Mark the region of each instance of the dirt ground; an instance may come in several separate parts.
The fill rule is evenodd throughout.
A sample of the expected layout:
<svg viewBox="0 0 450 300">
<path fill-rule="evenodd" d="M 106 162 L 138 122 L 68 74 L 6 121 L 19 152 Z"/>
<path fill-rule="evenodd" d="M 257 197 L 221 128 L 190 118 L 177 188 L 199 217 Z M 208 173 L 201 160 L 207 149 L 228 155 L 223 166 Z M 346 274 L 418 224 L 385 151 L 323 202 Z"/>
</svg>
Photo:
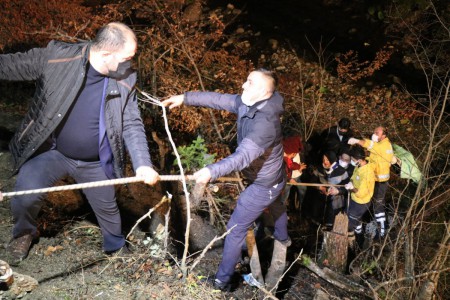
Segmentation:
<svg viewBox="0 0 450 300">
<path fill-rule="evenodd" d="M 104 255 L 102 248 L 102 238 L 93 213 L 78 191 L 49 193 L 45 200 L 38 220 L 40 235 L 38 242 L 32 246 L 29 256 L 17 266 L 10 266 L 16 274 L 29 276 L 38 282 L 37 287 L 27 292 L 27 279 L 18 279 L 14 289 L 0 288 L 0 299 L 156 299 L 257 299 L 263 297 L 256 288 L 246 285 L 241 278 L 237 276 L 238 287 L 233 291 L 228 293 L 218 291 L 200 282 L 200 278 L 215 274 L 223 252 L 220 244 L 207 252 L 198 265 L 184 278 L 180 269 L 182 242 L 178 241 L 184 239 L 177 230 L 181 221 L 172 212 L 169 227 L 170 235 L 167 241 L 169 247 L 164 247 L 164 219 L 160 213 L 152 213 L 151 219 L 146 218 L 132 232 L 128 241 L 133 254 L 126 257 Z M 281 282 L 276 296 L 281 299 L 313 299 L 318 289 L 324 291 L 334 298 L 344 299 L 348 296 L 312 273 L 298 263 L 292 264 Z M 165 192 L 165 187 L 151 188 L 138 184 L 131 184 L 117 189 L 118 201 L 123 221 L 124 234 L 128 234 L 136 224 L 137 220 L 158 203 Z M 6 147 L 10 132 L 14 131 L 22 117 L 10 111 L 1 111 L 0 116 L 0 125 L 2 132 L 0 154 L 0 191 L 5 192 L 13 191 L 15 179 L 11 174 L 12 167 L 10 154 Z M 289 211 L 289 232 L 294 244 L 288 248 L 288 261 L 293 263 L 302 249 L 310 255 L 316 251 L 317 236 L 311 233 L 308 223 L 294 211 Z M 0 260 L 8 262 L 6 246 L 11 237 L 12 221 L 10 210 L 10 199 L 6 197 L 0 203 Z M 272 242 L 270 238 L 259 244 L 262 269 L 267 269 L 270 263 L 271 248 Z M 195 236 L 204 238 L 197 243 L 205 245 L 212 239 L 200 225 L 196 224 L 193 228 Z M 199 255 L 199 251 L 189 254 L 186 264 L 188 269 Z M 248 274 L 248 266 L 244 266 L 237 271 Z M 67 179 L 58 184 L 72 184 L 71 180 Z M 232 206 L 234 200 L 230 198 L 225 205 Z"/>
<path fill-rule="evenodd" d="M 34 244 L 27 259 L 12 268 L 15 273 L 31 276 L 40 284 L 29 293 L 25 289 L 15 293 L 10 290 L 0 291 L 0 299 L 179 299 L 256 299 L 261 297 L 257 289 L 246 285 L 240 280 L 239 285 L 235 291 L 228 293 L 216 291 L 200 282 L 199 278 L 214 274 L 220 261 L 222 247 L 217 247 L 208 252 L 187 278 L 183 278 L 182 273 L 177 265 L 181 261 L 174 245 L 177 244 L 174 239 L 168 239 L 170 245 L 165 253 L 164 240 L 157 235 L 151 236 L 140 227 L 134 230 L 130 239 L 130 244 L 133 254 L 127 257 L 106 256 L 102 251 L 101 234 L 90 209 L 83 204 L 74 204 L 75 197 L 69 192 L 60 192 L 46 200 L 39 221 L 41 236 L 38 242 Z M 297 263 L 293 264 L 281 283 L 277 297 L 284 299 L 313 299 L 317 289 L 325 290 L 331 295 L 342 299 L 346 296 Z M 9 205 L 9 199 L 5 198 L 0 204 L 0 260 L 7 260 L 5 247 L 11 237 L 12 222 Z M 14 177 L 9 176 L 11 165 L 9 152 L 3 150 L 0 154 L 0 184 L 2 192 L 13 191 Z M 291 223 L 290 232 L 294 242 L 288 252 L 288 261 L 294 261 L 301 247 L 309 237 L 299 235 L 298 224 Z M 122 204 L 121 210 L 124 221 L 124 227 L 128 227 L 139 218 Z M 188 257 L 187 263 L 188 268 L 199 254 Z M 261 259 L 263 267 L 269 263 L 262 252 Z"/>
</svg>

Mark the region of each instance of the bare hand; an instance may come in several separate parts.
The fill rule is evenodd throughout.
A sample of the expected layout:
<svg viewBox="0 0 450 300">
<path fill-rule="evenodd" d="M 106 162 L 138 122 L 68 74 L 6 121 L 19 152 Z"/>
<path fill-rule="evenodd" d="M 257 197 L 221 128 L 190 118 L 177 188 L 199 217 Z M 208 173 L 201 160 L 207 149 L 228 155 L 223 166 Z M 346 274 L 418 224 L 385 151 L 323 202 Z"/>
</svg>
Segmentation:
<svg viewBox="0 0 450 300">
<path fill-rule="evenodd" d="M 169 98 L 161 102 L 165 107 L 169 106 L 169 109 L 175 108 L 176 107 L 182 105 L 182 104 L 184 100 L 184 94 L 182 94 L 180 95 L 172 96 Z"/>
<path fill-rule="evenodd" d="M 336 195 L 340 192 L 339 191 L 338 189 L 334 187 L 330 187 L 328 191 L 328 195 Z"/>
<path fill-rule="evenodd" d="M 196 183 L 201 183 L 205 184 L 209 182 L 211 179 L 211 173 L 209 169 L 205 167 L 194 173 L 193 176 L 196 181 Z"/>
<path fill-rule="evenodd" d="M 140 166 L 142 167 L 138 167 L 136 171 L 136 177 L 141 178 L 143 179 L 144 183 L 151 185 L 154 185 L 160 178 L 159 179 L 159 174 L 152 168 L 148 166 Z"/>
<path fill-rule="evenodd" d="M 326 187 L 324 186 L 320 186 L 319 189 L 321 193 L 327 195 Z"/>
</svg>

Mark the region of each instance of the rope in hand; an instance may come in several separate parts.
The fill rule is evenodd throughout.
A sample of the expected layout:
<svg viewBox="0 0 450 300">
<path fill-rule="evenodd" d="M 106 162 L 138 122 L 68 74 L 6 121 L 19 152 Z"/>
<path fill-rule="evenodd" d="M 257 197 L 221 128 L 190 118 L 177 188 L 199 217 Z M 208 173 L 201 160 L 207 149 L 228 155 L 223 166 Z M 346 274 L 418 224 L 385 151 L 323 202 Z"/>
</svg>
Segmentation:
<svg viewBox="0 0 450 300">
<path fill-rule="evenodd" d="M 61 186 L 57 186 L 45 188 L 29 190 L 12 192 L 2 193 L 0 191 L 0 202 L 3 197 L 7 197 L 23 195 L 43 193 L 71 190 L 98 187 L 114 185 L 122 184 L 139 182 L 143 182 L 144 178 L 132 177 L 126 177 L 128 178 L 123 178 L 83 183 Z M 160 175 L 160 181 L 182 181 L 182 176 L 180 175 Z M 184 178 L 189 181 L 194 180 L 192 175 L 188 175 Z"/>
<path fill-rule="evenodd" d="M 4 193 L 0 192 L 0 201 L 2 201 L 4 197 L 8 197 L 24 195 L 43 193 L 71 190 L 115 185 L 131 183 L 139 182 L 143 182 L 143 178 L 133 177 L 126 177 L 128 178 L 123 178 L 91 182 L 60 186 L 21 191 L 12 192 L 8 192 Z M 160 175 L 160 181 L 182 181 L 182 176 L 180 175 Z M 344 185 L 321 184 L 315 183 L 287 183 L 291 185 L 314 186 L 332 186 L 339 187 Z M 241 179 L 237 178 L 227 177 L 223 177 L 216 179 L 219 181 L 240 181 Z M 195 180 L 193 175 L 186 175 L 184 180 L 191 181 Z"/>
</svg>

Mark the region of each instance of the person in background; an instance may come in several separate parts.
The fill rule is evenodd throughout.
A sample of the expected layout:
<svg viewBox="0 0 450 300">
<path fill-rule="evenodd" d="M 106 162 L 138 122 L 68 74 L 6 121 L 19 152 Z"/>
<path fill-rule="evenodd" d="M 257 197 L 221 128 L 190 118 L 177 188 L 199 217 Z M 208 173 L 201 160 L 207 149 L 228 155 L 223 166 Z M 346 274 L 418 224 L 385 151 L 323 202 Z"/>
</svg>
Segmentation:
<svg viewBox="0 0 450 300">
<path fill-rule="evenodd" d="M 385 127 L 379 126 L 374 129 L 371 139 L 365 139 L 361 140 L 354 138 L 349 139 L 348 144 L 352 145 L 357 144 L 367 149 L 370 153 L 369 158 L 369 162 L 373 164 L 375 168 L 375 190 L 373 196 L 373 208 L 378 227 L 377 233 L 374 240 L 384 239 L 388 226 L 386 215 L 385 197 L 389 186 L 390 172 L 390 167 L 392 163 L 395 163 L 395 159 L 392 145 L 388 137 L 387 130 Z"/>
<path fill-rule="evenodd" d="M 362 248 L 364 237 L 362 222 L 362 216 L 369 210 L 370 202 L 374 192 L 375 181 L 374 164 L 368 162 L 363 148 L 359 146 L 354 146 L 351 150 L 351 164 L 356 167 L 352 176 L 350 182 L 345 185 L 345 187 L 351 194 L 351 199 L 348 210 L 349 225 L 348 226 L 348 236 L 350 244 L 353 245 L 355 239 L 359 247 Z"/>
<path fill-rule="evenodd" d="M 287 182 L 293 184 L 300 183 L 301 179 L 302 171 L 307 168 L 307 164 L 301 163 L 301 158 L 300 154 L 303 149 L 303 147 L 300 136 L 290 136 L 283 139 L 284 161 L 286 166 L 287 178 Z M 295 209 L 299 210 L 301 206 L 304 196 L 306 192 L 306 186 L 295 185 L 298 191 L 297 200 L 294 204 Z M 288 204 L 287 200 L 289 197 L 291 188 L 294 186 L 290 184 L 286 184 L 286 186 L 282 194 L 282 199 L 283 203 Z"/>
<path fill-rule="evenodd" d="M 347 171 L 349 170 L 350 158 L 348 151 L 342 148 L 340 156 L 338 158 L 337 163 L 333 167 L 331 171 L 327 176 L 327 180 L 328 184 L 335 185 L 339 185 L 340 187 L 336 186 L 332 186 L 327 189 L 327 200 L 325 214 L 325 225 L 328 230 L 332 229 L 336 215 L 345 210 L 346 206 L 346 198 L 347 194 L 346 189 L 342 186 L 349 182 L 351 174 Z"/>
<path fill-rule="evenodd" d="M 227 229 L 231 230 L 225 239 L 223 255 L 219 268 L 214 278 L 208 278 L 207 282 L 212 284 L 215 289 L 228 290 L 232 288 L 231 281 L 236 265 L 240 259 L 243 246 L 248 230 L 267 207 L 273 218 L 274 222 L 274 238 L 287 247 L 290 243 L 287 228 L 287 219 L 286 208 L 280 197 L 286 183 L 286 173 L 283 158 L 282 136 L 280 116 L 283 112 L 283 98 L 275 89 L 276 85 L 273 73 L 264 69 L 259 69 L 250 73 L 242 87 L 243 91 L 242 95 L 236 94 L 225 94 L 210 92 L 187 92 L 181 95 L 173 96 L 162 102 L 171 109 L 182 104 L 196 106 L 200 106 L 226 110 L 237 114 L 237 148 L 231 155 L 194 173 L 194 177 L 197 183 L 206 183 L 217 178 L 235 171 L 242 171 L 243 175 L 250 183 L 239 196 L 236 207 L 233 212 L 227 225 Z"/>
<path fill-rule="evenodd" d="M 317 200 L 321 202 L 314 205 L 321 208 L 320 216 L 321 224 L 324 223 L 327 228 L 328 229 L 333 226 L 334 217 L 332 205 L 332 196 L 334 195 L 329 195 L 329 178 L 334 171 L 339 168 L 336 154 L 332 151 L 326 151 L 322 156 L 322 165 L 317 169 L 312 172 L 317 176 L 319 181 L 323 186 L 318 187 L 321 196 L 319 200 Z M 315 211 L 316 219 L 318 211 Z"/>
<path fill-rule="evenodd" d="M 335 153 L 339 153 L 341 148 L 347 144 L 349 139 L 354 135 L 351 128 L 351 123 L 349 119 L 344 117 L 339 120 L 337 124 L 326 129 L 321 133 L 322 148 L 323 154 L 327 151 L 334 151 Z"/>
<path fill-rule="evenodd" d="M 36 91 L 28 113 L 10 143 L 10 149 L 14 162 L 14 172 L 18 173 L 15 187 L 16 191 L 39 189 L 51 186 L 62 177 L 71 176 L 79 183 L 105 180 L 123 176 L 124 162 L 124 148 L 128 149 L 137 176 L 149 184 L 155 184 L 159 178 L 158 173 L 152 168 L 147 141 L 135 94 L 136 73 L 131 69 L 131 60 L 136 53 L 137 41 L 135 34 L 129 27 L 121 23 L 113 22 L 101 28 L 92 42 L 72 44 L 52 40 L 45 48 L 35 48 L 24 53 L 6 54 L 0 55 L 0 80 L 23 81 L 36 81 Z M 36 219 L 42 205 L 43 194 L 29 194 L 11 198 L 11 207 L 14 223 L 11 242 L 6 246 L 12 263 L 16 264 L 26 258 L 33 242 L 38 236 L 37 223 Z M 83 191 L 96 216 L 102 232 L 104 252 L 111 253 L 119 251 L 128 252 L 121 229 L 121 220 L 113 186 L 105 186 L 85 189 Z"/>
</svg>

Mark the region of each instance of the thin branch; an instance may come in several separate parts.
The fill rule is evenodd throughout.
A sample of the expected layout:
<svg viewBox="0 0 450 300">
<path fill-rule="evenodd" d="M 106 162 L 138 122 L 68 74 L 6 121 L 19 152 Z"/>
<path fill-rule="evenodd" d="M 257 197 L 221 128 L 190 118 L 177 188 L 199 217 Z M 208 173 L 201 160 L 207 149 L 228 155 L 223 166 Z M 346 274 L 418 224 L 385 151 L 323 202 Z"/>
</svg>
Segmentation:
<svg viewBox="0 0 450 300">
<path fill-rule="evenodd" d="M 137 226 L 146 218 L 151 218 L 151 214 L 163 204 L 167 202 L 171 203 L 170 202 L 172 198 L 172 196 L 170 193 L 169 196 L 163 196 L 163 197 L 159 203 L 149 210 L 149 211 L 136 221 L 135 225 L 132 227 L 130 231 L 126 237 L 128 239 L 129 237 Z"/>
<path fill-rule="evenodd" d="M 208 250 L 211 249 L 212 245 L 217 241 L 225 238 L 237 225 L 238 224 L 236 224 L 219 237 L 215 236 L 202 251 L 199 257 L 197 257 L 190 268 L 191 272 L 195 267 L 201 260 L 205 255 Z"/>
</svg>

